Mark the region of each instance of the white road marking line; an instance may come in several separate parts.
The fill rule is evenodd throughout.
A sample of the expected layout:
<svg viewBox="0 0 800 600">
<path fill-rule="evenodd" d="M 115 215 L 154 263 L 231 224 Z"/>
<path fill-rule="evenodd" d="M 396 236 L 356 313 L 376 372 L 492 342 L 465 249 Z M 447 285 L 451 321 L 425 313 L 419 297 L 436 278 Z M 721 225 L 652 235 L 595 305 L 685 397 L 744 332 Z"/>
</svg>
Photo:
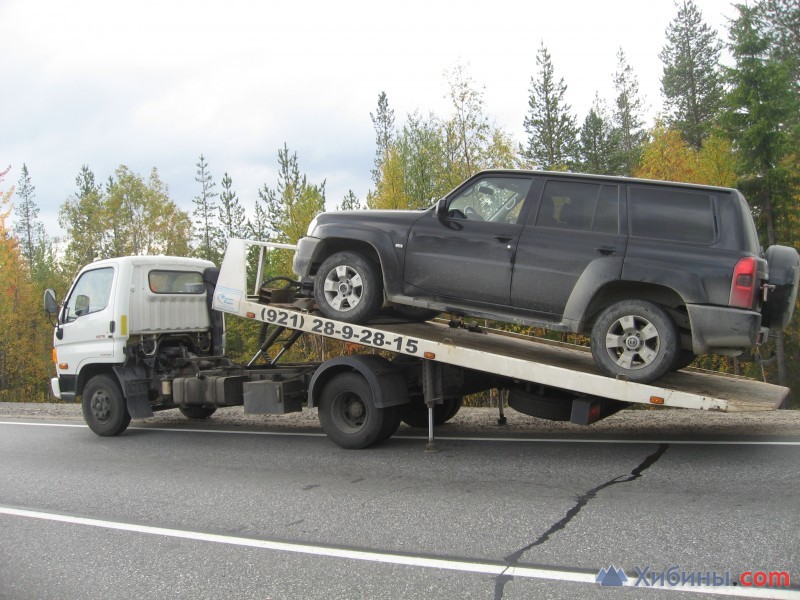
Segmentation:
<svg viewBox="0 0 800 600">
<path fill-rule="evenodd" d="M 301 554 L 405 566 L 448 570 L 490 575 L 535 579 L 541 579 L 597 585 L 595 574 L 581 571 L 512 566 L 500 564 L 417 556 L 409 554 L 397 554 L 340 548 L 327 546 L 271 541 L 127 523 L 0 506 L 0 514 L 11 516 L 166 537 Z M 800 592 L 785 589 L 747 588 L 735 586 L 671 586 L 651 585 L 646 589 L 654 589 L 757 598 L 770 598 L 792 600 L 800 600 Z M 634 587 L 633 579 L 629 577 L 626 587 Z"/>
<path fill-rule="evenodd" d="M 736 440 L 702 440 L 618 439 L 546 438 L 506 437 L 493 437 L 489 438 L 465 436 L 452 436 L 442 435 L 435 437 L 437 441 L 505 442 L 522 443 L 567 443 L 590 444 L 659 444 L 682 445 L 718 445 L 751 446 L 800 446 L 800 441 Z M 283 432 L 240 430 L 221 430 L 178 428 L 171 428 L 155 426 L 147 427 L 131 426 L 128 430 L 145 431 L 159 431 L 168 432 L 274 436 L 325 437 L 325 433 L 309 432 Z M 0 425 L 8 425 L 52 427 L 88 428 L 85 424 L 42 423 L 36 422 L 5 421 L 0 421 Z M 427 441 L 427 436 L 407 435 L 402 434 L 393 436 L 393 440 L 422 440 Z"/>
</svg>

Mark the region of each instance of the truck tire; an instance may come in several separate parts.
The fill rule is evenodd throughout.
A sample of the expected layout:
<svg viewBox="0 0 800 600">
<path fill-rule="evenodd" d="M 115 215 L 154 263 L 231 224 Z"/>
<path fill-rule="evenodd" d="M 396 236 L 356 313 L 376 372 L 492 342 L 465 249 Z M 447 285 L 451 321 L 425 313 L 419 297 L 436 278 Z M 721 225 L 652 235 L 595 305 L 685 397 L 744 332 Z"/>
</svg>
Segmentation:
<svg viewBox="0 0 800 600">
<path fill-rule="evenodd" d="M 351 449 L 361 449 L 383 441 L 392 435 L 399 425 L 400 417 L 397 407 L 379 408 L 375 406 L 371 388 L 363 376 L 353 372 L 345 372 L 334 375 L 325 385 L 320 394 L 318 405 L 318 411 L 320 422 L 324 431 L 331 440 L 342 448 Z"/>
<path fill-rule="evenodd" d="M 592 329 L 591 338 L 591 350 L 596 364 L 607 374 L 613 377 L 620 376 L 630 381 L 648 383 L 655 381 L 670 371 L 675 363 L 680 346 L 679 337 L 674 323 L 667 313 L 656 305 L 647 301 L 627 300 L 613 304 L 601 312 Z"/>
<path fill-rule="evenodd" d="M 509 393 L 509 407 L 524 414 L 538 418 L 554 421 L 569 421 L 571 417 L 573 395 L 553 391 L 553 397 L 521 389 L 512 389 Z"/>
<path fill-rule="evenodd" d="M 400 417 L 402 421 L 411 427 L 420 428 L 428 428 L 428 407 L 423 403 L 418 402 L 402 406 L 400 410 Z M 446 398 L 444 403 L 434 407 L 434 425 L 437 426 L 444 424 L 455 416 L 462 406 L 463 397 Z"/>
<path fill-rule="evenodd" d="M 208 418 L 216 412 L 216 407 L 196 406 L 183 406 L 178 408 L 182 414 L 189 419 L 196 420 L 203 420 Z"/>
<path fill-rule="evenodd" d="M 89 380 L 82 393 L 82 408 L 84 419 L 91 430 L 99 436 L 116 436 L 123 432 L 129 425 L 131 418 L 128 412 L 125 400 L 116 380 L 109 375 L 96 375 Z"/>
<path fill-rule="evenodd" d="M 377 314 L 383 302 L 383 286 L 380 269 L 375 263 L 357 252 L 346 251 L 333 254 L 322 263 L 317 272 L 314 285 L 314 299 L 324 317 L 354 323 L 365 323 Z"/>
</svg>

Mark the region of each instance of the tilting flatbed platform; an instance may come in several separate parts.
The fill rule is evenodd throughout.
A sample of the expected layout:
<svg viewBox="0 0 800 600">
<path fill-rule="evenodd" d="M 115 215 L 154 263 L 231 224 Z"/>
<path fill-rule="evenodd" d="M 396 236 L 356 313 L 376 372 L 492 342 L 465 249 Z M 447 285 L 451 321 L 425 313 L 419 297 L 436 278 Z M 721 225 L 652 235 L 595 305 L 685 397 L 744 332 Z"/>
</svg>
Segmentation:
<svg viewBox="0 0 800 600">
<path fill-rule="evenodd" d="M 528 337 L 488 330 L 472 331 L 434 322 L 357 325 L 325 318 L 317 314 L 286 306 L 261 304 L 247 292 L 247 246 L 273 247 L 273 244 L 230 239 L 214 295 L 213 308 L 220 311 L 304 332 L 420 358 L 586 395 L 633 403 L 733 412 L 775 410 L 783 404 L 789 392 L 787 388 L 740 377 L 687 370 L 672 373 L 653 384 L 644 384 L 611 378 L 600 373 L 587 351 Z"/>
</svg>

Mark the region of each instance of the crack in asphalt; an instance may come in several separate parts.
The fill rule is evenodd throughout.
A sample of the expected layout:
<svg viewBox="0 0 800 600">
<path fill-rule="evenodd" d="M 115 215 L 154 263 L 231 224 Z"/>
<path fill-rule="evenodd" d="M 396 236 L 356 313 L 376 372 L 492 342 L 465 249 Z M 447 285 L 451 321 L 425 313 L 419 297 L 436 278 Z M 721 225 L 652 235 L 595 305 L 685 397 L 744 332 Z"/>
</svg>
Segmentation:
<svg viewBox="0 0 800 600">
<path fill-rule="evenodd" d="M 518 565 L 522 556 L 530 550 L 545 543 L 552 535 L 565 528 L 573 518 L 577 516 L 583 508 L 603 490 L 616 484 L 632 482 L 642 476 L 644 472 L 658 461 L 669 448 L 669 444 L 659 444 L 658 449 L 649 455 L 626 476 L 618 476 L 591 489 L 579 496 L 574 506 L 569 509 L 563 518 L 558 521 L 533 542 L 503 558 L 508 564 L 506 570 L 496 577 L 494 600 L 502 600 L 505 586 L 514 577 L 505 574 L 509 568 Z"/>
</svg>

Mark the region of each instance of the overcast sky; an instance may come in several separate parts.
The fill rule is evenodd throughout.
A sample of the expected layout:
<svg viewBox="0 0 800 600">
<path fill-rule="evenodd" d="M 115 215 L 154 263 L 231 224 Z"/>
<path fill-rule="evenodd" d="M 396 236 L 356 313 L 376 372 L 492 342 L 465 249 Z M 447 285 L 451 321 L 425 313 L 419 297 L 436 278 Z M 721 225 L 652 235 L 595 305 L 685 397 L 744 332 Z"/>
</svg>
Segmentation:
<svg viewBox="0 0 800 600">
<path fill-rule="evenodd" d="M 262 184 L 276 185 L 277 151 L 286 142 L 313 184 L 327 179 L 328 208 L 333 208 L 351 188 L 363 202 L 369 188 L 375 141 L 369 113 L 376 110 L 378 93 L 385 90 L 399 126 L 413 110 L 447 116 L 444 73 L 461 62 L 484 91 L 486 112 L 521 143 L 531 77 L 536 73 L 536 53 L 542 41 L 550 51 L 557 76 L 565 78 L 568 100 L 581 123 L 596 93 L 611 101 L 617 48 L 622 47 L 636 73 L 652 118 L 661 108 L 659 52 L 665 42 L 664 31 L 677 12 L 673 0 L 564 0 L 547 2 L 499 0 L 492 2 L 397 1 L 145 0 L 0 0 L 0 82 L 0 169 L 12 165 L 0 191 L 17 184 L 23 162 L 28 166 L 41 216 L 51 236 L 60 234 L 56 219 L 59 206 L 75 191 L 75 178 L 84 163 L 103 181 L 121 164 L 146 177 L 155 165 L 176 203 L 189 212 L 200 187 L 194 180 L 198 155 L 204 153 L 217 186 L 226 170 L 248 213 Z M 729 0 L 696 0 L 706 21 L 727 40 L 727 21 L 735 12 Z"/>
</svg>

